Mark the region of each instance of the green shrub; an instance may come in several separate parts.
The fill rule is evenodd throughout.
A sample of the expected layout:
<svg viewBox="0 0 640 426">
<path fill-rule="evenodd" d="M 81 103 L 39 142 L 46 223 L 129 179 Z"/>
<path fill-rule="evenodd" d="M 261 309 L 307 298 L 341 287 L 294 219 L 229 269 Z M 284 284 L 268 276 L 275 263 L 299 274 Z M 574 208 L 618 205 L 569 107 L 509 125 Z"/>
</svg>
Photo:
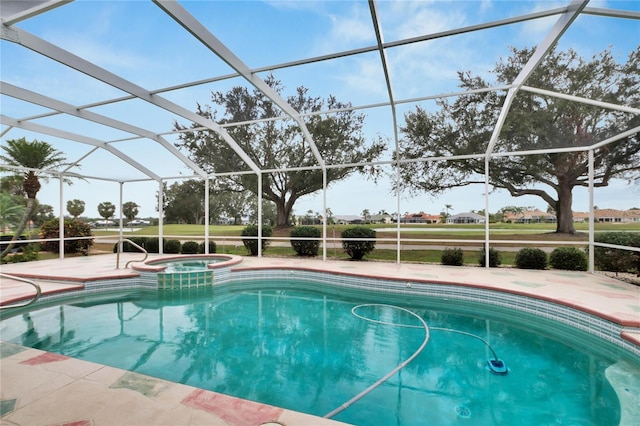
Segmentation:
<svg viewBox="0 0 640 426">
<path fill-rule="evenodd" d="M 498 267 L 501 263 L 501 256 L 498 250 L 490 246 L 489 251 L 489 267 Z M 478 259 L 479 265 L 483 267 L 486 266 L 485 257 L 485 248 L 483 247 L 481 251 Z"/>
<path fill-rule="evenodd" d="M 160 243 L 160 241 L 158 237 L 153 237 L 155 238 L 148 238 L 144 246 L 143 246 L 148 253 L 159 253 Z"/>
<path fill-rule="evenodd" d="M 546 269 L 547 265 L 547 254 L 542 250 L 538 248 L 530 247 L 525 247 L 518 251 L 515 257 L 515 267 L 522 269 L 536 269 L 541 270 Z"/>
<path fill-rule="evenodd" d="M 182 254 L 198 254 L 200 251 L 200 244 L 194 241 L 187 241 L 182 244 L 181 249 L 180 249 Z"/>
<path fill-rule="evenodd" d="M 170 254 L 179 254 L 181 251 L 181 242 L 178 240 L 172 239 L 174 240 L 164 240 L 163 249 L 163 253 Z"/>
<path fill-rule="evenodd" d="M 567 270 L 586 271 L 588 266 L 588 260 L 585 252 L 575 247 L 558 247 L 551 252 L 549 258 L 549 265 L 555 269 Z"/>
<path fill-rule="evenodd" d="M 134 236 L 127 238 L 130 240 L 141 247 L 148 251 L 147 249 L 149 238 L 145 237 L 132 237 Z M 132 252 L 140 252 L 140 249 L 134 246 L 127 241 L 125 241 L 123 245 L 123 251 Z"/>
<path fill-rule="evenodd" d="M 89 237 L 92 235 L 90 226 L 86 222 L 75 219 L 64 219 L 64 238 L 83 237 Z M 80 253 L 88 254 L 90 248 L 93 244 L 93 239 L 84 239 L 80 240 L 66 240 L 64 243 L 64 249 L 65 253 Z M 43 223 L 40 229 L 40 238 L 47 239 L 54 239 L 59 238 L 59 219 L 54 219 Z M 46 241 L 41 243 L 41 248 L 46 251 L 54 252 L 55 253 L 59 252 L 59 241 L 55 240 L 53 241 Z"/>
<path fill-rule="evenodd" d="M 601 270 L 615 272 L 633 272 L 640 273 L 640 267 L 636 252 L 628 250 L 617 249 L 605 247 L 594 247 L 594 265 L 596 269 Z M 634 234 L 627 232 L 608 232 L 595 234 L 594 241 L 597 242 L 623 246 L 640 247 L 640 235 Z"/>
<path fill-rule="evenodd" d="M 443 265 L 458 266 L 463 266 L 463 250 L 460 248 L 445 248 L 441 256 L 441 262 Z"/>
<path fill-rule="evenodd" d="M 242 239 L 243 244 L 248 251 L 250 255 L 258 255 L 258 242 L 257 238 L 253 239 L 245 238 Z M 261 246 L 263 253 L 270 243 L 266 238 L 271 237 L 273 232 L 271 226 L 267 225 L 262 225 L 262 237 L 263 237 Z M 250 225 L 242 229 L 241 236 L 254 237 L 258 237 L 258 229 L 259 229 L 257 225 Z"/>
<path fill-rule="evenodd" d="M 375 241 L 369 240 L 350 240 L 348 239 L 362 238 L 375 239 L 376 233 L 374 229 L 359 226 L 357 227 L 353 227 L 343 230 L 341 234 L 343 250 L 354 260 L 360 260 L 367 254 L 374 250 L 375 246 Z"/>
<path fill-rule="evenodd" d="M 290 242 L 292 247 L 299 256 L 317 256 L 318 254 L 320 244 L 320 240 L 316 239 L 302 240 L 292 239 Z M 299 226 L 292 228 L 290 236 L 294 238 L 311 237 L 316 238 L 320 238 L 322 234 L 319 228 L 312 226 Z"/>
<path fill-rule="evenodd" d="M 217 250 L 217 246 L 215 242 L 210 240 L 208 243 L 208 247 L 209 249 L 208 253 L 210 254 L 214 254 Z M 199 246 L 199 253 L 204 254 L 205 252 L 205 244 L 203 241 Z"/>
<path fill-rule="evenodd" d="M 27 262 L 37 260 L 40 247 L 38 243 L 31 243 L 21 247 L 22 248 L 21 252 L 13 253 L 12 255 L 8 255 L 2 258 L 0 262 L 1 264 L 8 263 L 12 263 Z"/>
</svg>

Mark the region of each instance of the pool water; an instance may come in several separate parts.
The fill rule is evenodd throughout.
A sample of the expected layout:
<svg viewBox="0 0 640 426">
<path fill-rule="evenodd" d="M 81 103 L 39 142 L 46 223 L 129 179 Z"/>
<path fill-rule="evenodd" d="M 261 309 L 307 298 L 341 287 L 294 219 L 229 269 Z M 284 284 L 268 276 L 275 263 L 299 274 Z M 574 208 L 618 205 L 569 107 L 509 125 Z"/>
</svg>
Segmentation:
<svg viewBox="0 0 640 426">
<path fill-rule="evenodd" d="M 224 261 L 225 259 L 209 258 L 205 260 L 193 260 L 173 261 L 158 263 L 160 262 L 152 263 L 155 265 L 166 265 L 166 269 L 162 272 L 168 273 L 173 272 L 184 272 L 201 271 L 205 271 L 209 269 L 207 265 L 214 263 L 218 263 Z"/>
<path fill-rule="evenodd" d="M 323 293 L 321 283 L 277 281 L 256 281 L 182 291 L 141 291 L 104 296 L 94 301 L 88 298 L 76 299 L 59 306 L 50 306 L 2 320 L 3 340 L 298 411 L 324 416 L 365 389 L 413 354 L 426 336 L 418 320 L 404 311 L 387 306 L 362 306 L 354 316 L 352 309 L 359 304 L 381 303 L 400 306 L 419 315 L 432 329 L 425 349 L 409 364 L 376 389 L 332 418 L 357 425 L 446 425 L 461 424 L 486 425 L 617 425 L 622 411 L 615 391 L 604 375 L 607 368 L 614 365 L 632 369 L 629 374 L 640 373 L 638 361 L 619 348 L 574 329 L 526 314 L 465 302 L 431 299 L 407 299 L 399 295 L 374 295 L 355 292 L 343 293 L 333 288 Z M 486 366 L 494 351 L 510 370 L 506 376 L 493 375 Z"/>
</svg>

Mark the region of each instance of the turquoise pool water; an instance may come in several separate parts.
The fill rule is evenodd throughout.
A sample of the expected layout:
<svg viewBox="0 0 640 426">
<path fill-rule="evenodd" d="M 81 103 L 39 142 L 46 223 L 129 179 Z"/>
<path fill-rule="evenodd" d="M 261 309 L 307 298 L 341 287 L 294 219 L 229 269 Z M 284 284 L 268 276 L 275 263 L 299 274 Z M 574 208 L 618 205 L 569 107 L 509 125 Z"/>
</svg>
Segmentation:
<svg viewBox="0 0 640 426">
<path fill-rule="evenodd" d="M 640 372 L 639 363 L 619 348 L 571 328 L 527 314 L 465 302 L 431 299 L 408 299 L 400 295 L 342 292 L 313 282 L 276 281 L 248 282 L 182 291 L 139 291 L 74 299 L 59 305 L 39 308 L 2 321 L 2 339 L 8 341 L 303 412 L 324 416 L 372 384 L 414 353 L 426 335 L 416 318 L 404 311 L 386 306 L 363 306 L 354 315 L 351 309 L 360 304 L 382 303 L 399 306 L 417 314 L 432 328 L 427 346 L 410 364 L 370 393 L 333 418 L 358 425 L 539 425 L 617 425 L 622 411 L 615 391 L 604 375 L 607 368 L 624 363 L 632 375 Z M 493 375 L 486 367 L 493 350 L 510 370 L 506 376 Z"/>
<path fill-rule="evenodd" d="M 204 271 L 208 270 L 208 265 L 211 264 L 223 262 L 229 260 L 224 258 L 214 258 L 210 258 L 199 260 L 194 259 L 188 260 L 171 261 L 161 262 L 154 262 L 149 264 L 160 266 L 166 266 L 166 268 L 163 272 L 169 273 L 172 272 L 183 272 L 200 271 Z"/>
</svg>

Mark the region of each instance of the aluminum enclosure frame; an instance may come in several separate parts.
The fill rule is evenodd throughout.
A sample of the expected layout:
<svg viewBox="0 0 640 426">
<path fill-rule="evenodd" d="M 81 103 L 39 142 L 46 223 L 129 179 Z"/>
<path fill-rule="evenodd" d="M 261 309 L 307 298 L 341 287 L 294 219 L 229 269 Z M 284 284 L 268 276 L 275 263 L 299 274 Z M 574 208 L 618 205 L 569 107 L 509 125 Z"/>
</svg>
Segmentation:
<svg viewBox="0 0 640 426">
<path fill-rule="evenodd" d="M 247 169 L 236 172 L 256 174 L 258 178 L 258 218 L 262 222 L 262 198 L 260 189 L 264 173 L 287 170 L 262 170 L 225 129 L 237 123 L 223 126 L 205 118 L 163 97 L 162 93 L 212 82 L 241 77 L 275 103 L 281 110 L 284 118 L 291 118 L 297 123 L 317 162 L 316 166 L 301 167 L 294 170 L 312 169 L 321 170 L 323 175 L 323 213 L 327 208 L 327 170 L 331 168 L 382 165 L 389 165 L 397 170 L 396 178 L 399 182 L 399 165 L 405 162 L 451 160 L 456 158 L 439 158 L 429 157 L 407 160 L 396 155 L 397 160 L 350 164 L 326 164 L 303 120 L 307 115 L 299 113 L 257 75 L 267 70 L 276 70 L 373 52 L 378 52 L 388 99 L 379 104 L 354 106 L 349 110 L 361 110 L 383 106 L 390 107 L 395 153 L 399 146 L 397 106 L 420 100 L 443 98 L 472 92 L 429 94 L 419 98 L 397 99 L 393 91 L 393 78 L 388 65 L 387 52 L 390 48 L 549 17 L 556 17 L 556 23 L 537 47 L 533 56 L 520 73 L 509 85 L 486 89 L 506 91 L 507 95 L 485 152 L 466 158 L 485 158 L 485 248 L 488 268 L 489 244 L 497 241 L 489 239 L 489 172 L 491 158 L 509 155 L 524 155 L 544 152 L 532 150 L 526 152 L 496 153 L 495 147 L 514 98 L 520 90 L 634 114 L 640 114 L 640 109 L 550 91 L 526 85 L 527 79 L 554 45 L 581 14 L 640 20 L 640 13 L 587 7 L 589 0 L 573 0 L 567 6 L 386 43 L 383 37 L 376 0 L 368 0 L 372 26 L 376 36 L 376 44 L 368 47 L 250 69 L 242 59 L 226 46 L 208 29 L 176 1 L 152 0 L 156 6 L 235 71 L 232 73 L 153 90 L 142 87 L 91 62 L 42 39 L 20 28 L 19 23 L 70 3 L 69 0 L 2 2 L 2 39 L 14 43 L 127 93 L 125 97 L 110 99 L 89 105 L 73 105 L 3 81 L 0 85 L 0 92 L 4 95 L 47 108 L 54 112 L 27 117 L 11 117 L 11 111 L 3 111 L 0 115 L 0 123 L 8 127 L 2 132 L 2 138 L 14 128 L 27 130 L 93 146 L 94 150 L 103 150 L 120 159 L 159 185 L 159 204 L 160 238 L 163 238 L 162 183 L 177 176 L 164 176 L 157 170 L 151 170 L 113 146 L 114 141 L 102 141 L 85 134 L 77 134 L 32 122 L 41 117 L 62 114 L 104 125 L 132 135 L 127 140 L 149 139 L 183 163 L 192 175 L 179 178 L 196 177 L 205 181 L 205 222 L 209 224 L 208 195 L 209 182 L 224 174 L 207 173 L 168 141 L 165 136 L 141 127 L 134 122 L 126 122 L 93 112 L 88 108 L 137 99 L 181 117 L 203 129 L 208 129 L 218 134 L 246 164 Z M 582 150 L 588 152 L 590 160 L 589 204 L 590 208 L 590 255 L 593 256 L 593 150 L 604 145 L 640 132 L 639 126 L 590 147 L 557 150 Z M 141 180 L 126 180 L 80 174 L 85 178 L 119 182 L 121 195 L 123 184 Z M 322 233 L 323 259 L 327 258 L 327 224 L 325 219 Z M 397 224 L 397 263 L 400 263 L 400 220 Z M 46 171 L 61 176 L 78 174 L 66 170 Z M 62 199 L 64 194 L 60 185 L 60 221 L 63 221 Z M 399 213 L 401 190 L 396 193 Z M 337 111 L 321 111 L 316 114 L 329 114 Z M 206 226 L 205 241 L 210 237 Z M 120 215 L 121 239 L 123 219 Z M 593 258 L 589 265 L 593 272 Z M 78 164 L 83 158 L 73 161 Z"/>
</svg>

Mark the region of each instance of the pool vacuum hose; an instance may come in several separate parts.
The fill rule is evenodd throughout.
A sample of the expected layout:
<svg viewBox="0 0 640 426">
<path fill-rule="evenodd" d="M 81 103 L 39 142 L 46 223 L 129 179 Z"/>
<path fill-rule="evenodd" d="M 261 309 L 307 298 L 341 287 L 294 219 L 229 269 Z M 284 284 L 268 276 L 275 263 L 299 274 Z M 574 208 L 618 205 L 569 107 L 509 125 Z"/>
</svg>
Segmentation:
<svg viewBox="0 0 640 426">
<path fill-rule="evenodd" d="M 324 418 L 331 418 L 341 412 L 385 382 L 419 355 L 426 346 L 430 336 L 430 329 L 424 320 L 414 312 L 398 306 L 383 304 L 362 304 L 353 307 L 351 311 L 354 316 L 367 321 L 390 326 L 413 328 L 423 328 L 425 332 L 425 337 L 421 345 L 412 355 L 389 372 L 373 384 L 352 398 L 324 416 Z M 415 317 L 421 322 L 421 326 L 393 323 L 372 319 L 358 314 L 357 310 L 364 307 L 385 307 L 403 311 Z M 491 373 L 497 375 L 505 375 L 509 372 L 505 363 L 499 359 L 495 351 L 486 340 L 476 335 L 462 331 L 453 329 L 432 327 L 431 330 L 436 330 L 461 334 L 476 338 L 484 343 L 492 353 L 493 359 L 487 360 L 487 365 Z"/>
</svg>

